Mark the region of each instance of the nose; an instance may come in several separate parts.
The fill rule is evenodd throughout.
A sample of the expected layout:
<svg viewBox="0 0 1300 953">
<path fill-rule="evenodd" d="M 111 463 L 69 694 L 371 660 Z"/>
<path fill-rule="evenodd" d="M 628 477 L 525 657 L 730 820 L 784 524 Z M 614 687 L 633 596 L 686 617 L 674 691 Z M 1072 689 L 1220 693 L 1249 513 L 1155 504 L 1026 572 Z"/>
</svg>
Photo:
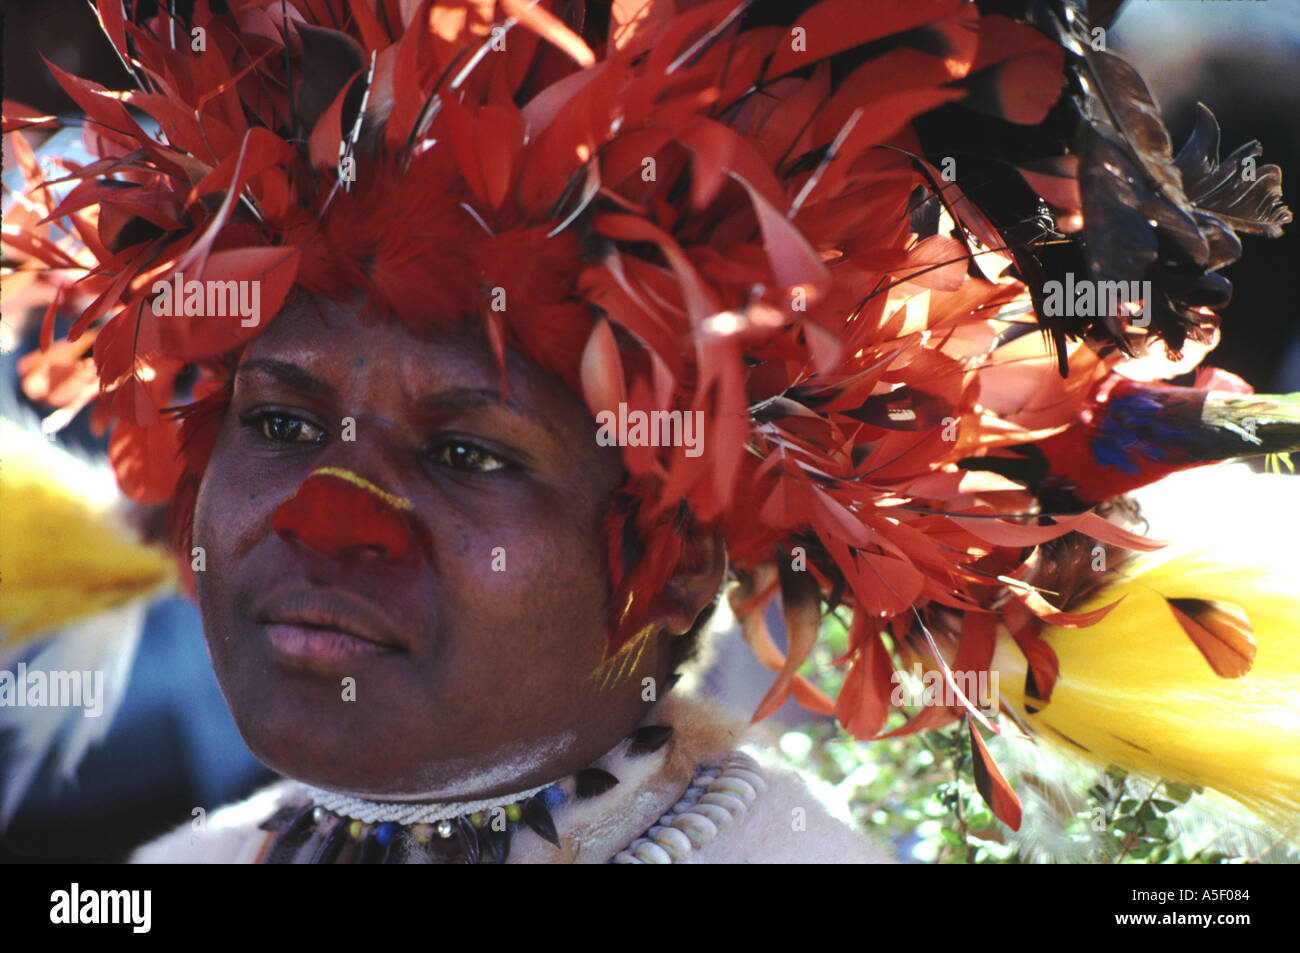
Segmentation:
<svg viewBox="0 0 1300 953">
<path fill-rule="evenodd" d="M 350 470 L 337 467 L 325 467 L 312 472 L 293 495 L 280 504 L 273 516 L 273 528 L 281 538 L 300 542 L 314 550 L 335 558 L 350 550 L 371 550 L 390 561 L 401 560 L 411 549 L 414 531 L 411 515 L 415 509 L 409 499 L 388 492 Z"/>
</svg>

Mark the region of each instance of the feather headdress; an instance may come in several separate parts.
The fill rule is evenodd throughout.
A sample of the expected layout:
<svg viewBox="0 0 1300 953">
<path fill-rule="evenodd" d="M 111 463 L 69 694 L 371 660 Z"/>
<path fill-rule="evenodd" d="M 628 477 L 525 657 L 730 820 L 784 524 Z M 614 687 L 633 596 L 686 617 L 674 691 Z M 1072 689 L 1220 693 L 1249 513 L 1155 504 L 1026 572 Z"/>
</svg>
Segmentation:
<svg viewBox="0 0 1300 953">
<path fill-rule="evenodd" d="M 137 22 L 115 0 L 104 0 L 98 17 L 140 89 L 118 94 L 49 67 L 83 112 L 91 164 L 66 168 L 72 188 L 57 201 L 21 136 L 14 147 L 32 187 L 16 204 L 7 253 L 37 268 L 47 302 L 41 349 L 24 363 L 28 392 L 94 411 L 123 489 L 138 502 L 168 502 L 183 540 L 239 350 L 267 326 L 201 313 L 160 317 L 154 305 L 175 278 L 260 282 L 261 311 L 273 316 L 295 292 L 364 297 L 366 309 L 426 332 L 467 319 L 482 321 L 503 370 L 508 347 L 562 376 L 593 411 L 701 411 L 703 455 L 678 447 L 624 447 L 627 482 L 609 505 L 610 656 L 645 624 L 646 600 L 691 553 L 686 524 L 720 531 L 739 584 L 732 595 L 747 641 L 779 675 L 756 715 L 768 715 L 790 694 L 864 738 L 879 734 L 890 711 L 892 652 L 918 651 L 945 672 L 988 668 L 1001 618 L 1049 691 L 1052 652 L 1041 625 L 1086 625 L 1107 611 L 1067 614 L 1030 584 L 1037 545 L 1073 532 L 1139 550 L 1156 545 L 1085 508 L 1093 499 L 1057 487 L 1073 505 L 1044 509 L 1037 482 L 1003 465 L 1032 459 L 1033 444 L 1091 421 L 1090 402 L 1122 363 L 1141 355 L 1170 375 L 1212 345 L 1217 322 L 1194 279 L 1223 291 L 1215 270 L 1234 256 L 1235 229 L 1266 231 L 1287 219 L 1274 169 L 1246 188 L 1229 182 L 1206 123 L 1176 160 L 1137 74 L 1080 46 L 1081 8 L 1071 0 L 1035 5 L 1037 21 L 964 0 L 831 0 L 794 6 L 733 0 L 237 0 Z M 1038 324 L 1046 283 L 1071 268 L 1077 254 L 1079 278 L 1154 280 L 1158 320 L 1142 323 L 1129 296 L 1090 319 Z M 847 681 L 833 702 L 797 674 L 815 642 L 823 605 L 853 607 Z M 1014 798 L 973 732 L 990 801 L 1011 821 Z M 789 650 L 780 652 L 762 625 L 762 606 L 779 591 L 786 611 Z M 911 722 L 914 731 L 964 716 L 993 727 L 971 702 Z M 1145 253 L 1168 235 L 1178 239 L 1179 268 Z M 6 131 L 56 123 L 7 106 Z M 51 342 L 58 309 L 79 313 L 66 342 Z M 1111 229 L 1141 246 L 1128 257 L 1108 244 Z M 953 149 L 942 139 L 951 129 L 975 130 Z"/>
</svg>

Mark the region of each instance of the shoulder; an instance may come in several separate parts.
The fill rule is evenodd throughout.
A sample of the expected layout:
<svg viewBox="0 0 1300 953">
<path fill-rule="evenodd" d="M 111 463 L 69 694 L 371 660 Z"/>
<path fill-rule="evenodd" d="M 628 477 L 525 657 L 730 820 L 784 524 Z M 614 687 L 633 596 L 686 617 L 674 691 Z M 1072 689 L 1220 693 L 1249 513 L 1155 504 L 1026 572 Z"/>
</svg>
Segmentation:
<svg viewBox="0 0 1300 953">
<path fill-rule="evenodd" d="M 696 765 L 714 765 L 697 772 L 685 795 L 655 827 L 633 843 L 665 837 L 681 842 L 674 833 L 662 834 L 663 826 L 691 827 L 691 819 L 676 821 L 676 813 L 701 815 L 699 840 L 690 851 L 670 850 L 680 863 L 894 863 L 892 856 L 853 824 L 848 807 L 829 784 L 804 776 L 787 766 L 778 755 L 764 747 L 753 729 L 715 704 L 682 697 L 671 708 L 672 721 L 678 733 L 676 755 Z"/>
<path fill-rule="evenodd" d="M 186 823 L 137 849 L 128 860 L 131 864 L 170 864 L 174 863 L 217 864 L 251 863 L 256 860 L 269 836 L 259 825 L 273 815 L 293 789 L 293 781 L 281 781 L 257 792 L 246 800 L 216 810 L 199 825 L 193 822 Z"/>
<path fill-rule="evenodd" d="M 874 864 L 895 862 L 885 849 L 876 844 L 849 819 L 849 812 L 830 785 L 805 777 L 783 764 L 773 755 L 761 749 L 750 748 L 754 772 L 761 778 L 763 786 L 743 816 L 737 819 L 734 829 L 694 853 L 689 862 L 704 863 L 819 864 Z"/>
</svg>

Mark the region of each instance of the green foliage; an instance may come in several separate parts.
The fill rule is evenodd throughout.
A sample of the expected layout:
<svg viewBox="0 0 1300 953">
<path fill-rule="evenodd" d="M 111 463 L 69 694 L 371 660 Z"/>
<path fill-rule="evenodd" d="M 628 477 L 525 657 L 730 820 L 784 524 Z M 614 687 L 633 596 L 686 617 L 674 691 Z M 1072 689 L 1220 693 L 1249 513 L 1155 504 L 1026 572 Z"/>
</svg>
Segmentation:
<svg viewBox="0 0 1300 953">
<path fill-rule="evenodd" d="M 822 723 L 783 736 L 781 747 L 794 762 L 847 792 L 855 818 L 878 838 L 889 841 L 907 859 L 944 863 L 987 863 L 1014 862 L 1014 848 L 1005 843 L 1006 828 L 996 820 L 976 790 L 971 775 L 969 743 L 963 730 L 954 729 L 864 744 L 854 741 L 837 727 Z M 905 719 L 896 714 L 888 727 L 900 726 Z"/>
<path fill-rule="evenodd" d="M 1097 783 L 1088 792 L 1090 797 L 1089 822 L 1100 836 L 1090 861 L 1108 863 L 1190 863 L 1213 864 L 1230 862 L 1230 857 L 1216 851 L 1199 851 L 1187 856 L 1177 835 L 1177 825 L 1170 823 L 1173 814 L 1193 796 L 1194 790 L 1185 786 L 1163 781 L 1147 784 L 1128 776 L 1117 768 L 1111 768 L 1102 774 Z"/>
<path fill-rule="evenodd" d="M 780 747 L 793 762 L 844 791 L 856 820 L 878 839 L 890 843 L 902 859 L 935 863 L 1026 863 L 1021 843 L 992 813 L 976 789 L 972 776 L 968 734 L 960 725 L 933 732 L 869 743 L 857 743 L 837 726 L 822 722 L 785 734 Z M 1217 864 L 1252 860 L 1212 850 L 1186 848 L 1179 835 L 1180 825 L 1171 821 L 1193 793 L 1190 789 L 1161 781 L 1154 786 L 1111 768 L 1089 790 L 1085 808 L 1064 819 L 1059 835 L 1075 845 L 1069 856 L 1058 859 L 1087 863 L 1176 863 Z M 896 713 L 887 727 L 901 726 L 905 719 Z"/>
<path fill-rule="evenodd" d="M 845 794 L 857 821 L 880 840 L 889 842 L 902 859 L 936 863 L 1025 863 L 1024 842 L 993 816 L 974 785 L 968 736 L 961 722 L 942 730 L 868 743 L 858 742 L 827 720 L 785 734 L 780 744 L 790 761 L 839 788 Z M 1070 856 L 1056 859 L 1090 863 L 1230 863 L 1249 859 L 1209 850 L 1187 851 L 1179 835 L 1181 824 L 1170 822 L 1195 793 L 1192 789 L 1163 781 L 1152 785 L 1112 768 L 1099 774 L 1081 811 L 1060 818 L 1059 843 L 1070 845 Z M 833 697 L 842 684 L 844 668 L 829 664 L 846 652 L 847 633 L 843 620 L 833 615 L 827 618 L 819 645 L 803 672 Z M 901 712 L 892 712 L 886 727 L 890 731 L 908 720 Z"/>
</svg>

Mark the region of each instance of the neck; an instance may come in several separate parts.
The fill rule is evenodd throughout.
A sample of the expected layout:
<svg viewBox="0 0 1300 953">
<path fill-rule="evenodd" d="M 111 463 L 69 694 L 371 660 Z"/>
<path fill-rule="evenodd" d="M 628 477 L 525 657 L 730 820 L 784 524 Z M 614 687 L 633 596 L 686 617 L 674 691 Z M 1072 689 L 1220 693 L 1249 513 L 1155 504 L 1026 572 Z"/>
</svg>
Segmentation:
<svg viewBox="0 0 1300 953">
<path fill-rule="evenodd" d="M 517 792 L 471 802 L 427 804 L 365 801 L 357 797 L 347 806 L 329 800 L 339 796 L 298 785 L 301 795 L 284 798 L 275 814 L 261 825 L 270 835 L 257 859 L 264 863 L 552 863 L 592 857 L 609 858 L 622 851 L 638 858 L 634 846 L 659 863 L 664 857 L 642 842 L 657 836 L 668 841 L 665 851 L 683 848 L 682 838 L 657 826 L 668 823 L 694 837 L 709 827 L 690 816 L 668 822 L 679 813 L 717 814 L 718 803 L 697 803 L 716 785 L 734 784 L 722 775 L 734 767 L 726 756 L 745 726 L 720 718 L 702 703 L 691 702 L 683 715 L 680 701 L 655 711 L 655 724 L 643 724 L 597 761 L 573 775 L 555 781 L 540 789 L 520 788 Z M 480 809 L 432 821 L 436 814 L 388 814 L 395 811 L 447 813 L 472 807 Z M 677 724 L 692 726 L 684 735 L 672 729 Z"/>
<path fill-rule="evenodd" d="M 574 732 L 568 731 L 557 735 L 532 741 L 518 741 L 505 744 L 481 757 L 449 759 L 440 763 L 423 778 L 418 771 L 409 781 L 409 788 L 403 791 L 383 793 L 350 787 L 320 787 L 302 782 L 303 787 L 315 793 L 328 793 L 334 796 L 347 796 L 355 800 L 386 804 L 436 807 L 442 804 L 449 805 L 494 800 L 505 800 L 531 786 L 536 790 L 563 777 L 544 773 L 547 764 L 571 762 L 569 754 L 577 738 Z"/>
<path fill-rule="evenodd" d="M 371 805 L 387 814 L 409 814 L 413 809 L 423 818 L 442 819 L 520 800 L 577 775 L 557 775 L 541 783 L 534 783 L 549 776 L 541 771 L 548 763 L 565 761 L 578 738 L 574 731 L 567 732 L 530 742 L 512 742 L 498 748 L 487 758 L 457 759 L 439 764 L 439 776 L 452 778 L 435 785 L 420 785 L 419 793 L 378 794 L 356 789 L 330 790 L 299 781 L 302 791 L 323 806 L 345 803 L 360 808 Z M 619 751 L 648 727 L 668 723 L 674 705 L 662 698 L 649 708 L 637 727 L 590 764 L 598 764 L 610 755 Z"/>
</svg>

